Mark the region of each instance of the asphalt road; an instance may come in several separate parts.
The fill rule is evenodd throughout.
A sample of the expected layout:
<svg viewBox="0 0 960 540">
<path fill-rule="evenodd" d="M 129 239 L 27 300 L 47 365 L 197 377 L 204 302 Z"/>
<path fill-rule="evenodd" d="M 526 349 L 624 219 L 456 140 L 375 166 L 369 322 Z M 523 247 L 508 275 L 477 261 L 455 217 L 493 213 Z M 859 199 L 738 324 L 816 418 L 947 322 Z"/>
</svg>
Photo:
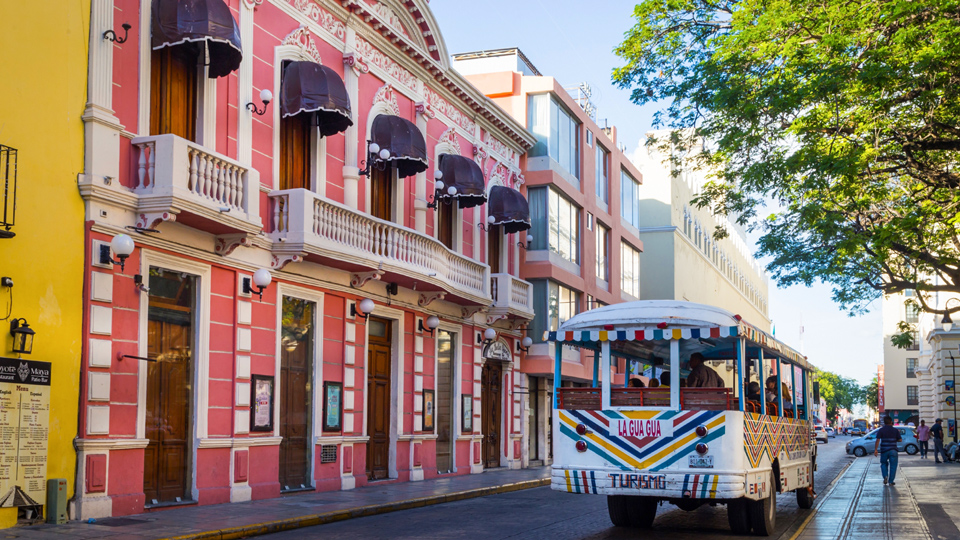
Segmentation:
<svg viewBox="0 0 960 540">
<path fill-rule="evenodd" d="M 471 538 L 500 539 L 615 539 L 638 538 L 638 530 L 613 527 L 609 520 L 604 496 L 563 494 L 544 487 L 523 491 L 456 502 L 284 532 L 264 537 L 273 540 L 348 538 L 381 539 L 448 539 Z M 692 512 L 686 512 L 665 503 L 660 509 L 654 528 L 656 538 L 667 540 L 740 538 L 731 535 L 727 521 L 725 506 L 704 506 Z M 819 445 L 818 470 L 815 475 L 817 490 L 822 492 L 852 458 L 845 455 L 844 446 L 850 437 L 839 436 Z M 810 513 L 797 507 L 794 494 L 781 495 L 778 501 L 777 533 L 772 537 L 789 536 Z"/>
</svg>

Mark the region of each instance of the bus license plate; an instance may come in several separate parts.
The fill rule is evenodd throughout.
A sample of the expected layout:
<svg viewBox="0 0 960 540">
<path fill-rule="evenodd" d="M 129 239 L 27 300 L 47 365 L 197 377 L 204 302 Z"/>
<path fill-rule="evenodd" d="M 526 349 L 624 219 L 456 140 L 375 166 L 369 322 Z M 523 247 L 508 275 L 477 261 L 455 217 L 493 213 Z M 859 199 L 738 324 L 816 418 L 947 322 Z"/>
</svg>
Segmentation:
<svg viewBox="0 0 960 540">
<path fill-rule="evenodd" d="M 689 468 L 714 468 L 713 456 L 689 456 Z"/>
</svg>

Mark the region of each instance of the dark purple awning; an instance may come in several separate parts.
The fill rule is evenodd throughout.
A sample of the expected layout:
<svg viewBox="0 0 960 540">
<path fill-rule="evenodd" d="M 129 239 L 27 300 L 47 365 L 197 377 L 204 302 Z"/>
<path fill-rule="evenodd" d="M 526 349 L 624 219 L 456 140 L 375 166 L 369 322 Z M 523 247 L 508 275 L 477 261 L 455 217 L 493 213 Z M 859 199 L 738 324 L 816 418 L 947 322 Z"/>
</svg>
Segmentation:
<svg viewBox="0 0 960 540">
<path fill-rule="evenodd" d="M 386 160 L 392 162 L 397 167 L 400 177 L 411 176 L 424 171 L 428 168 L 425 139 L 415 124 L 401 117 L 390 115 L 378 115 L 373 122 L 370 139 L 382 149 L 389 149 L 390 157 Z"/>
<path fill-rule="evenodd" d="M 228 7 L 222 0 L 154 0 L 152 6 L 152 49 L 158 49 L 192 43 L 205 44 L 209 53 L 208 76 L 214 78 L 225 76 L 236 70 L 241 65 L 242 51 L 239 28 Z"/>
<path fill-rule="evenodd" d="M 342 79 L 335 71 L 328 67 L 310 61 L 294 61 L 285 65 L 281 87 L 281 111 L 283 118 L 300 114 L 315 114 L 321 136 L 328 136 L 343 132 L 353 124 L 349 99 Z"/>
<path fill-rule="evenodd" d="M 452 197 L 457 199 L 460 208 L 470 208 L 484 204 L 487 199 L 485 188 L 485 180 L 480 166 L 472 160 L 462 156 L 453 154 L 440 154 L 438 167 L 442 174 L 442 180 L 445 185 L 441 193 L 441 198 Z M 447 190 L 451 186 L 456 187 L 456 195 L 448 195 Z"/>
<path fill-rule="evenodd" d="M 528 201 L 519 191 L 503 186 L 493 186 L 490 191 L 488 206 L 488 216 L 494 217 L 493 225 L 501 225 L 505 235 L 530 229 L 531 225 Z"/>
</svg>

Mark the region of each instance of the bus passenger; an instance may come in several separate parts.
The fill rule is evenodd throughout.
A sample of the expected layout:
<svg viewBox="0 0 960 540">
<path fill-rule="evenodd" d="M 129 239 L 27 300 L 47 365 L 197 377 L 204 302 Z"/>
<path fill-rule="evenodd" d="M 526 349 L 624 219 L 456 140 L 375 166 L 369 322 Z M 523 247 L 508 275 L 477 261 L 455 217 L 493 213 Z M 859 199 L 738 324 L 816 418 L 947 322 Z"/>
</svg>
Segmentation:
<svg viewBox="0 0 960 540">
<path fill-rule="evenodd" d="M 670 385 L 670 373 L 668 372 L 662 372 L 660 376 L 660 386 L 665 387 L 669 387 Z"/>
<path fill-rule="evenodd" d="M 709 388 L 717 388 L 724 387 L 723 381 L 716 371 L 704 364 L 704 356 L 699 353 L 695 353 L 690 356 L 689 363 L 691 370 L 686 382 L 687 387 L 696 388 L 708 387 Z"/>
<path fill-rule="evenodd" d="M 792 396 L 788 386 L 784 383 L 781 383 L 781 390 L 783 398 L 783 404 L 784 410 L 793 410 Z"/>
<path fill-rule="evenodd" d="M 758 382 L 753 381 L 748 384 L 747 388 L 747 392 L 746 396 L 747 400 L 755 402 L 760 403 L 762 399 L 761 394 L 761 388 Z"/>
<path fill-rule="evenodd" d="M 648 383 L 648 387 L 651 388 L 657 388 L 660 386 L 660 382 L 657 378 L 651 377 Z"/>
<path fill-rule="evenodd" d="M 775 403 L 777 400 L 777 376 L 771 376 L 766 379 L 765 383 L 766 393 L 766 401 Z"/>
<path fill-rule="evenodd" d="M 634 388 L 642 388 L 645 386 L 642 380 L 638 378 L 631 378 L 628 383 L 629 387 Z"/>
</svg>

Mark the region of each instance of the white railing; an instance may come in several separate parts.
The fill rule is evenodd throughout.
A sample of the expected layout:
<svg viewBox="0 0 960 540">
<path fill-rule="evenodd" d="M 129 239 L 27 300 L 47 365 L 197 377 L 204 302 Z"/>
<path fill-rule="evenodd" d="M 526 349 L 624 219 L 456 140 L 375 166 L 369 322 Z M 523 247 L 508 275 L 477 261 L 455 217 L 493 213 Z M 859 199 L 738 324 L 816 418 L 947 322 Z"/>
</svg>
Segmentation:
<svg viewBox="0 0 960 540">
<path fill-rule="evenodd" d="M 138 194 L 148 197 L 180 197 L 220 213 L 229 213 L 250 220 L 259 220 L 258 179 L 257 173 L 234 160 L 175 135 L 167 134 L 155 136 L 133 138 L 132 143 L 137 150 L 137 185 L 134 189 Z"/>
<path fill-rule="evenodd" d="M 340 204 L 324 199 L 304 188 L 270 192 L 273 215 L 273 236 L 289 245 L 302 243 L 308 251 L 311 246 L 320 251 L 333 252 L 347 258 L 368 264 L 383 262 L 428 277 L 434 277 L 459 290 L 478 296 L 489 296 L 487 286 L 488 266 L 450 250 L 434 238 L 394 223 L 378 219 Z"/>
<path fill-rule="evenodd" d="M 511 309 L 533 314 L 532 284 L 508 273 L 491 274 L 491 294 L 493 301 L 493 309 L 507 310 Z"/>
</svg>

